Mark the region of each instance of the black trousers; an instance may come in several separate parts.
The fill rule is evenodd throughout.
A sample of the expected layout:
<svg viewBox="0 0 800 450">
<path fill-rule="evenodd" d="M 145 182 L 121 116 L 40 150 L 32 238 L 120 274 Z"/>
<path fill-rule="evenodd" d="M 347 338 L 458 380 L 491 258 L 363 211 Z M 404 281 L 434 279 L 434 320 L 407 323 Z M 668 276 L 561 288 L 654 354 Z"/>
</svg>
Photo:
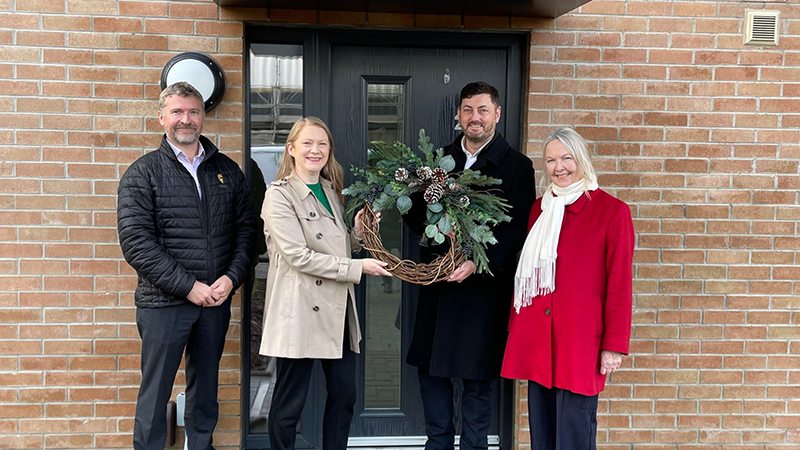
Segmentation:
<svg viewBox="0 0 800 450">
<path fill-rule="evenodd" d="M 421 369 L 418 373 L 424 412 L 427 439 L 425 450 L 453 450 L 456 432 L 454 422 L 454 394 L 452 379 L 433 376 Z M 462 429 L 460 437 L 460 450 L 483 450 L 488 448 L 488 433 L 491 422 L 492 408 L 492 389 L 490 380 L 472 380 L 462 379 L 463 389 L 461 405 Z"/>
<path fill-rule="evenodd" d="M 217 401 L 219 363 L 222 355 L 230 319 L 230 300 L 217 307 L 200 307 L 188 302 L 182 305 L 162 308 L 137 308 L 136 317 L 137 325 L 142 341 L 141 371 L 142 377 L 135 414 L 133 444 L 134 450 L 163 450 L 166 439 L 166 406 L 170 398 L 175 377 L 185 350 L 186 395 L 185 424 L 189 450 L 213 450 L 212 435 L 217 423 L 219 407 Z"/>
<path fill-rule="evenodd" d="M 307 398 L 314 363 L 317 359 L 305 359 L 276 358 L 276 380 L 269 412 L 268 425 L 271 450 L 293 450 L 295 446 L 297 425 Z M 355 371 L 356 367 L 355 354 L 350 349 L 347 328 L 345 326 L 343 354 L 341 359 L 319 359 L 326 378 L 327 396 L 323 419 L 322 450 L 346 450 L 356 397 Z"/>
<path fill-rule="evenodd" d="M 533 381 L 528 381 L 528 400 L 531 443 L 531 450 L 596 450 L 596 443 L 597 423 L 596 418 L 598 399 L 598 395 L 588 396 L 574 393 L 567 390 L 556 388 L 548 389 Z"/>
</svg>

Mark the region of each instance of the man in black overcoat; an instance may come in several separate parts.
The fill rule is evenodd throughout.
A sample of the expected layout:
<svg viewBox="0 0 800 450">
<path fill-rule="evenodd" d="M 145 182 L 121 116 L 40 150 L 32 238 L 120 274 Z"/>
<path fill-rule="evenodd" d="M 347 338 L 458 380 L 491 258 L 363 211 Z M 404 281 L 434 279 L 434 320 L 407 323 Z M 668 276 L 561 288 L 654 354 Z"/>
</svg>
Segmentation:
<svg viewBox="0 0 800 450">
<path fill-rule="evenodd" d="M 487 248 L 490 273 L 474 274 L 475 264 L 468 260 L 446 281 L 420 287 L 415 327 L 407 362 L 417 367 L 424 409 L 427 437 L 426 450 L 448 450 L 454 447 L 455 428 L 453 417 L 453 377 L 463 380 L 461 450 L 487 449 L 492 407 L 491 380 L 499 377 L 507 336 L 507 328 L 513 294 L 513 285 L 518 252 L 522 249 L 527 233 L 527 221 L 535 196 L 534 170 L 529 159 L 510 146 L 496 129 L 501 113 L 498 90 L 482 81 L 466 85 L 461 91 L 458 118 L 463 133 L 444 149 L 445 154 L 454 157 L 456 164 L 455 173 L 468 168 L 503 181 L 501 185 L 491 187 L 513 207 L 509 212 L 512 222 L 499 224 L 492 229 L 498 242 Z M 414 207 L 406 217 L 406 222 L 417 234 L 424 234 L 425 202 L 414 202 Z M 447 240 L 444 245 L 421 247 L 420 258 L 423 263 L 431 262 L 438 254 L 445 254 L 448 244 Z"/>
</svg>

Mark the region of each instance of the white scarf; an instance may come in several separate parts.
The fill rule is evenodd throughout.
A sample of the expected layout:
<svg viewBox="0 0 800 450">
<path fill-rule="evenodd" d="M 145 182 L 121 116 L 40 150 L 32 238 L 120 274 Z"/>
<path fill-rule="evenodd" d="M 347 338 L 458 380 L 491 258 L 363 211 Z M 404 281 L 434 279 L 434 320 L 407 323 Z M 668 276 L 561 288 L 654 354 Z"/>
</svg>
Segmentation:
<svg viewBox="0 0 800 450">
<path fill-rule="evenodd" d="M 555 273 L 558 243 L 566 206 L 572 204 L 588 191 L 599 189 L 596 179 L 587 180 L 583 179 L 565 188 L 558 187 L 551 182 L 542 198 L 541 207 L 542 211 L 529 233 L 523 248 L 515 277 L 514 306 L 517 314 L 522 307 L 531 306 L 533 297 L 553 292 L 555 288 Z"/>
</svg>

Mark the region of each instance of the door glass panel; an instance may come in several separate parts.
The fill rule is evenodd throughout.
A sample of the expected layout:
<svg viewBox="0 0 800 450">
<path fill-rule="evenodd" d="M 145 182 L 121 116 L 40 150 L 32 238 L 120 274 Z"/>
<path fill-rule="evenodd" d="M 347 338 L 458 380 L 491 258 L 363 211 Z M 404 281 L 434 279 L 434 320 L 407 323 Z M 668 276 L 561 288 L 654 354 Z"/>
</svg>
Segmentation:
<svg viewBox="0 0 800 450">
<path fill-rule="evenodd" d="M 402 305 L 401 280 L 389 277 L 366 277 L 365 372 L 365 410 L 388 409 L 399 409 L 401 405 L 401 370 L 402 366 L 401 343 Z M 390 143 L 403 140 L 404 122 L 404 84 L 369 84 L 367 92 L 367 141 L 383 141 Z M 382 220 L 380 224 L 381 239 L 386 250 L 402 258 L 402 223 L 400 215 L 396 208 L 382 213 Z"/>
<path fill-rule="evenodd" d="M 262 333 L 264 304 L 268 264 L 267 252 L 260 213 L 267 185 L 276 178 L 288 134 L 294 122 L 303 116 L 303 45 L 252 44 L 250 48 L 250 82 L 251 190 L 254 206 L 257 212 L 256 255 L 251 266 L 253 285 L 250 306 L 250 383 L 249 412 L 251 433 L 267 433 L 267 421 L 274 385 L 275 359 L 259 355 Z"/>
</svg>

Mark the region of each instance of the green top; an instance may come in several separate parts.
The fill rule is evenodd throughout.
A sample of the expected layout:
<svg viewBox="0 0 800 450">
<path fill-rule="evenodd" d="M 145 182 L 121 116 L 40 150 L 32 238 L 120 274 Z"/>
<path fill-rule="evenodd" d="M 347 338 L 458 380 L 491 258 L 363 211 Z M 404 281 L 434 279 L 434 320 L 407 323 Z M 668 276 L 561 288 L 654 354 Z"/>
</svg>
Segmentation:
<svg viewBox="0 0 800 450">
<path fill-rule="evenodd" d="M 332 209 L 324 192 L 320 182 L 314 184 L 307 184 L 307 185 L 318 200 L 329 212 L 333 215 Z"/>
</svg>

